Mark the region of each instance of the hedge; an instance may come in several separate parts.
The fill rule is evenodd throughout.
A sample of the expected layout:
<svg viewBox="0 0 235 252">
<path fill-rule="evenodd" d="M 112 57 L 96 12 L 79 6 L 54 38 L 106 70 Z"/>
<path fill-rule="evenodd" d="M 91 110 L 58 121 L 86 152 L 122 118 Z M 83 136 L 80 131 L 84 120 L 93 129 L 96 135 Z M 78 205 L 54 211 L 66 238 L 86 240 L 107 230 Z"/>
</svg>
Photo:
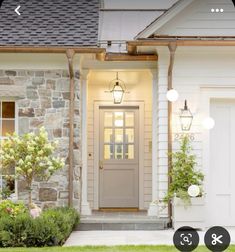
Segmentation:
<svg viewBox="0 0 235 252">
<path fill-rule="evenodd" d="M 29 213 L 22 213 L 14 217 L 7 214 L 1 215 L 0 222 L 0 247 L 34 247 L 55 246 L 62 245 L 66 240 L 72 231 L 74 227 L 78 224 L 79 220 L 79 216 L 76 210 L 71 208 L 56 208 L 54 209 L 49 209 L 45 211 L 37 218 L 33 219 Z"/>
</svg>

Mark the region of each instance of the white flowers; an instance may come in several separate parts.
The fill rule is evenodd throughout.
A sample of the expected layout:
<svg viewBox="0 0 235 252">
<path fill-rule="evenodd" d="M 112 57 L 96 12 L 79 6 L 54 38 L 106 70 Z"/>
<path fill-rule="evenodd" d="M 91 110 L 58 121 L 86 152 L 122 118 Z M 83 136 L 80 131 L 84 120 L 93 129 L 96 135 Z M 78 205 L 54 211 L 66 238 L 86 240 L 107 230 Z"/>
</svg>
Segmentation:
<svg viewBox="0 0 235 252">
<path fill-rule="evenodd" d="M 43 155 L 43 151 L 41 149 L 38 153 L 38 155 L 41 155 L 39 156 Z"/>
<path fill-rule="evenodd" d="M 24 163 L 24 162 L 21 158 L 18 163 L 20 164 L 18 165 L 23 165 Z"/>
<path fill-rule="evenodd" d="M 50 161 L 48 161 L 47 164 L 48 166 L 52 166 L 52 162 Z"/>
<path fill-rule="evenodd" d="M 15 134 L 4 141 L 4 143 L 2 146 L 1 156 L 2 162 L 4 167 L 10 167 L 15 166 L 16 176 L 20 176 L 26 180 L 29 185 L 33 180 L 33 176 L 44 179 L 46 173 L 50 174 L 48 176 L 52 175 L 55 171 L 63 167 L 64 163 L 64 160 L 58 157 L 54 157 L 53 153 L 55 149 L 56 145 L 58 145 L 58 141 L 52 142 L 49 141 L 47 132 L 46 132 L 45 128 L 41 128 L 38 134 L 33 132 L 26 134 L 22 136 L 18 136 Z"/>
<path fill-rule="evenodd" d="M 15 169 L 17 173 L 18 171 L 18 173 L 22 171 L 23 170 L 19 167 L 16 167 Z"/>
</svg>

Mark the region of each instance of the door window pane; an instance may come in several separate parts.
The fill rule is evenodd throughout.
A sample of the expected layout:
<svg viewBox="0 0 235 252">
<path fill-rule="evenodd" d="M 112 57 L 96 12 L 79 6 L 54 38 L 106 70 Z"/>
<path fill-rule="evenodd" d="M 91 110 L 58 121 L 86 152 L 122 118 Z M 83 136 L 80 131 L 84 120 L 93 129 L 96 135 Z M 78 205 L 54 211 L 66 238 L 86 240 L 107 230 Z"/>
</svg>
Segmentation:
<svg viewBox="0 0 235 252">
<path fill-rule="evenodd" d="M 123 143 L 123 129 L 115 129 L 115 143 Z"/>
<path fill-rule="evenodd" d="M 13 102 L 2 102 L 2 118 L 15 118 L 15 103 Z"/>
<path fill-rule="evenodd" d="M 133 127 L 134 125 L 134 112 L 126 112 L 125 115 L 125 125 L 128 127 Z"/>
<path fill-rule="evenodd" d="M 107 143 L 111 143 L 112 142 L 112 138 L 113 134 L 112 135 L 113 130 L 111 129 L 106 128 L 104 131 L 104 142 Z"/>
<path fill-rule="evenodd" d="M 123 127 L 124 123 L 123 113 L 124 114 L 123 112 L 116 112 L 114 113 L 115 115 L 115 127 Z"/>
<path fill-rule="evenodd" d="M 123 159 L 123 145 L 115 145 L 115 159 Z"/>
<path fill-rule="evenodd" d="M 13 134 L 15 130 L 15 124 L 14 120 L 2 120 L 2 136 L 7 136 L 7 134 Z"/>
<path fill-rule="evenodd" d="M 114 158 L 113 157 L 113 146 L 111 145 L 104 145 L 104 159 L 107 160 Z"/>
<path fill-rule="evenodd" d="M 134 159 L 134 145 L 127 145 L 125 149 L 126 149 L 125 158 L 128 159 Z"/>
<path fill-rule="evenodd" d="M 113 123 L 113 113 L 111 112 L 105 112 L 104 115 L 104 126 L 107 127 L 112 127 Z"/>
<path fill-rule="evenodd" d="M 134 129 L 132 128 L 128 128 L 130 129 L 126 129 L 126 143 L 134 143 Z"/>
</svg>

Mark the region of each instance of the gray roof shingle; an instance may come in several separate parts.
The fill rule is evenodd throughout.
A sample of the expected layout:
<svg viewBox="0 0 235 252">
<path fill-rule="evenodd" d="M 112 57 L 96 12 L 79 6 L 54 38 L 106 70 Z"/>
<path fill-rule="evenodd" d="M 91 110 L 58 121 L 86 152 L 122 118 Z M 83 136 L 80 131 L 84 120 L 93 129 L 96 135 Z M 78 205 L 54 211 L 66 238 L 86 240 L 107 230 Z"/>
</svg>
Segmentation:
<svg viewBox="0 0 235 252">
<path fill-rule="evenodd" d="M 99 0 L 23 0 L 19 1 L 11 0 L 5 0 L 0 10 L 0 46 L 61 46 L 96 47 L 98 39 L 99 13 Z M 18 5 L 21 5 L 20 11 L 21 15 L 19 17 L 14 11 Z"/>
</svg>

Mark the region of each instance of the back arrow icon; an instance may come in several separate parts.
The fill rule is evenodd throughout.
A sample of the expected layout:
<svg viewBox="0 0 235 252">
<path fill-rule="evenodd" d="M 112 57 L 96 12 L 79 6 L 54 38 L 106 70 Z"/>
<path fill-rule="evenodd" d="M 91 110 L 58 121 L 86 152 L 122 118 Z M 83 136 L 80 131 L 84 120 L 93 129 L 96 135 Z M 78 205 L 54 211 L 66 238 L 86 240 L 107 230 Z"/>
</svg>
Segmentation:
<svg viewBox="0 0 235 252">
<path fill-rule="evenodd" d="M 20 4 L 15 10 L 15 12 L 19 15 L 21 15 L 19 11 L 20 7 L 21 8 Z"/>
</svg>

